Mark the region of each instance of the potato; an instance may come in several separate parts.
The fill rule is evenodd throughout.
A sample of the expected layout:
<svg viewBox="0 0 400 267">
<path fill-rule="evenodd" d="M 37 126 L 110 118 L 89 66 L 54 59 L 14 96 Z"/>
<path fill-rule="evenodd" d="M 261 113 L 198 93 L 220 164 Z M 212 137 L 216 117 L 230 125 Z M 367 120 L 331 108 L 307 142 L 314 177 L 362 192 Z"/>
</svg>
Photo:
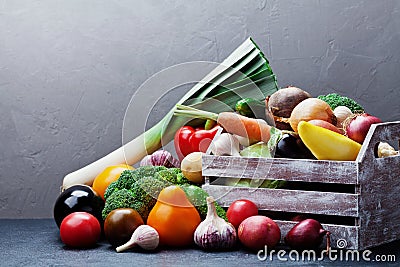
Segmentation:
<svg viewBox="0 0 400 267">
<path fill-rule="evenodd" d="M 268 217 L 260 215 L 255 215 L 248 218 L 241 222 L 238 228 L 238 237 L 241 243 L 246 247 L 250 249 L 255 251 L 263 249 L 266 245 L 269 249 L 275 247 L 279 242 L 281 238 L 281 232 L 279 227 L 273 220 Z"/>
<path fill-rule="evenodd" d="M 181 168 L 182 172 L 186 178 L 190 181 L 194 183 L 199 183 L 199 184 L 204 182 L 204 179 L 202 175 L 202 152 L 193 152 L 189 154 L 182 160 L 181 164 Z"/>
</svg>

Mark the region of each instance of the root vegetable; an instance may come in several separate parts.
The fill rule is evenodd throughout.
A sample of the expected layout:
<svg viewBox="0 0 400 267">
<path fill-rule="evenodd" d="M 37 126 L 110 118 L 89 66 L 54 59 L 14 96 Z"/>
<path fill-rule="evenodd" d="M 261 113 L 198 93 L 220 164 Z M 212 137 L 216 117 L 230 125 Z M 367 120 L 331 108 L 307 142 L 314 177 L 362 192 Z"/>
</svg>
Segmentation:
<svg viewBox="0 0 400 267">
<path fill-rule="evenodd" d="M 294 131 L 297 132 L 297 127 L 300 121 L 309 121 L 314 119 L 318 119 L 326 121 L 336 126 L 336 118 L 332 110 L 328 104 L 322 100 L 315 98 L 308 98 L 298 104 L 293 110 L 289 119 L 289 123 Z"/>
<path fill-rule="evenodd" d="M 289 118 L 291 114 L 293 109 L 301 102 L 306 99 L 313 97 L 309 93 L 301 89 L 296 87 L 291 86 L 286 88 L 282 88 L 270 96 L 266 98 L 266 102 L 268 110 L 273 114 L 276 126 L 279 129 L 286 130 L 290 130 L 292 129 L 290 125 L 285 119 Z"/>
<path fill-rule="evenodd" d="M 233 112 L 222 112 L 218 114 L 211 112 L 205 111 L 182 105 L 176 105 L 177 109 L 174 113 L 174 115 L 181 116 L 185 116 L 194 118 L 207 119 L 211 119 L 217 121 L 218 124 L 223 127 L 226 132 L 248 138 L 251 144 L 260 141 L 262 141 L 267 144 L 270 138 L 270 133 L 272 126 L 268 125 L 267 122 L 261 119 L 257 119 L 249 118 Z"/>
<path fill-rule="evenodd" d="M 140 225 L 133 233 L 129 241 L 126 243 L 122 245 L 117 247 L 116 250 L 117 252 L 121 252 L 134 247 L 138 246 L 145 250 L 153 250 L 157 248 L 159 244 L 159 235 L 157 231 L 152 227 L 147 225 Z"/>
<path fill-rule="evenodd" d="M 287 234 L 284 239 L 287 244 L 291 247 L 295 249 L 313 249 L 317 248 L 321 245 L 324 236 L 327 236 L 327 249 L 329 250 L 330 243 L 329 238 L 330 233 L 322 227 L 320 223 L 313 219 L 305 219 L 296 224 Z"/>
<path fill-rule="evenodd" d="M 181 169 L 184 176 L 190 181 L 194 183 L 203 183 L 204 181 L 202 174 L 202 157 L 203 153 L 201 152 L 192 152 L 183 159 L 181 163 Z"/>
<path fill-rule="evenodd" d="M 197 245 L 203 249 L 208 250 L 224 250 L 232 248 L 236 244 L 237 236 L 236 230 L 234 226 L 230 223 L 221 218 L 217 215 L 216 208 L 214 203 L 215 201 L 213 197 L 210 196 L 206 198 L 208 208 L 207 213 L 205 220 L 200 223 L 196 229 L 194 236 L 194 241 Z"/>
<path fill-rule="evenodd" d="M 344 133 L 343 124 L 344 121 L 349 117 L 353 115 L 352 111 L 348 107 L 344 106 L 338 106 L 333 110 L 335 117 L 336 115 L 337 121 L 336 125 L 341 131 L 341 133 Z"/>
<path fill-rule="evenodd" d="M 364 114 L 356 114 L 348 118 L 344 123 L 345 134 L 351 139 L 361 144 L 362 144 L 368 132 L 370 127 L 372 124 L 381 123 L 382 121 L 378 118 L 374 116 L 372 116 L 366 113 L 362 113 Z"/>
<path fill-rule="evenodd" d="M 272 248 L 276 246 L 280 240 L 281 236 L 281 232 L 279 227 L 273 220 L 268 217 L 259 215 L 249 217 L 242 222 L 239 226 L 238 231 L 238 236 L 241 243 L 248 248 L 254 250 L 260 250 L 267 246 L 268 248 Z"/>
</svg>

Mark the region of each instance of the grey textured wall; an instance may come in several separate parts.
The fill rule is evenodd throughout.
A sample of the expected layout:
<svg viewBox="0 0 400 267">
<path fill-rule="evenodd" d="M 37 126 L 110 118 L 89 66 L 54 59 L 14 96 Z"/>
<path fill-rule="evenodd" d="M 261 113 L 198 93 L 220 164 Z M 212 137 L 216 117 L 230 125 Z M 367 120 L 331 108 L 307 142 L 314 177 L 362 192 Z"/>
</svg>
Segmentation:
<svg viewBox="0 0 400 267">
<path fill-rule="evenodd" d="M 187 61 L 204 60 L 220 62 L 246 38 L 252 36 L 270 60 L 280 86 L 296 85 L 316 95 L 333 91 L 353 96 L 373 114 L 386 121 L 400 119 L 399 91 L 400 77 L 400 1 L 393 0 L 367 1 L 356 0 L 252 1 L 248 0 L 220 1 L 137 1 L 53 0 L 31 1 L 14 0 L 0 2 L 0 218 L 51 217 L 53 204 L 57 196 L 64 175 L 95 160 L 120 146 L 124 112 L 134 91 L 151 75 L 169 66 Z"/>
</svg>

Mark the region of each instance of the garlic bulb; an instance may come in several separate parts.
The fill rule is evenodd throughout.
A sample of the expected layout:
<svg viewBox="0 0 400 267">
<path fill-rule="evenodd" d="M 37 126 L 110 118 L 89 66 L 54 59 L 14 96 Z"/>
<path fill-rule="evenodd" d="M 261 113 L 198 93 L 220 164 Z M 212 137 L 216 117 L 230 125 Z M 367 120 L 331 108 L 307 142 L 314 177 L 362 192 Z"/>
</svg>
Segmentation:
<svg viewBox="0 0 400 267">
<path fill-rule="evenodd" d="M 234 226 L 217 215 L 214 203 L 214 199 L 211 197 L 207 197 L 207 204 L 208 208 L 207 215 L 204 221 L 201 222 L 196 229 L 194 235 L 194 242 L 200 247 L 206 250 L 213 249 L 227 249 L 231 248 L 236 244 L 237 236 L 236 230 Z"/>
<path fill-rule="evenodd" d="M 158 150 L 153 153 L 153 154 L 145 156 L 140 162 L 140 166 L 164 166 L 168 168 L 176 167 L 176 168 L 180 167 L 180 163 L 178 159 L 174 158 L 172 154 L 169 152 L 165 150 Z"/>
<path fill-rule="evenodd" d="M 231 134 L 227 133 L 223 133 L 212 143 L 211 148 L 211 150 L 214 155 L 220 156 L 224 155 L 231 156 L 239 156 L 239 141 L 236 137 Z"/>
<path fill-rule="evenodd" d="M 152 250 L 156 249 L 159 243 L 159 235 L 157 231 L 152 227 L 147 225 L 140 225 L 133 233 L 131 239 L 126 243 L 116 248 L 116 252 L 121 252 L 133 247 L 138 246 L 146 250 Z"/>
<path fill-rule="evenodd" d="M 339 130 L 344 131 L 343 128 L 343 123 L 346 119 L 352 115 L 354 114 L 352 112 L 348 107 L 344 106 L 337 106 L 333 111 L 333 112 L 336 117 L 337 121 L 336 125 Z"/>
</svg>

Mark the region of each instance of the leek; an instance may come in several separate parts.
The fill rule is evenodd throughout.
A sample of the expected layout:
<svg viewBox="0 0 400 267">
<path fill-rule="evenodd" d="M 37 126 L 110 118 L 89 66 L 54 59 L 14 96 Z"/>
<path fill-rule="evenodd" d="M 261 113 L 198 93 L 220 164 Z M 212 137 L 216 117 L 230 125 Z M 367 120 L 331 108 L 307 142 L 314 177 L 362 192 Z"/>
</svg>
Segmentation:
<svg viewBox="0 0 400 267">
<path fill-rule="evenodd" d="M 233 110 L 237 101 L 247 97 L 264 101 L 265 97 L 273 93 L 278 90 L 277 82 L 268 61 L 258 47 L 250 37 L 245 42 L 238 47 L 235 51 L 216 68 L 184 95 L 177 104 L 187 105 L 196 108 L 216 113 Z M 62 190 L 63 190 L 74 184 L 84 184 L 91 185 L 94 179 L 102 170 L 108 166 L 124 163 L 131 165 L 135 164 L 147 155 L 152 153 L 171 141 L 179 128 L 187 123 L 187 118 L 176 116 L 174 114 L 175 108 L 172 108 L 161 121 L 131 141 L 102 158 L 65 176 L 63 180 Z"/>
</svg>

